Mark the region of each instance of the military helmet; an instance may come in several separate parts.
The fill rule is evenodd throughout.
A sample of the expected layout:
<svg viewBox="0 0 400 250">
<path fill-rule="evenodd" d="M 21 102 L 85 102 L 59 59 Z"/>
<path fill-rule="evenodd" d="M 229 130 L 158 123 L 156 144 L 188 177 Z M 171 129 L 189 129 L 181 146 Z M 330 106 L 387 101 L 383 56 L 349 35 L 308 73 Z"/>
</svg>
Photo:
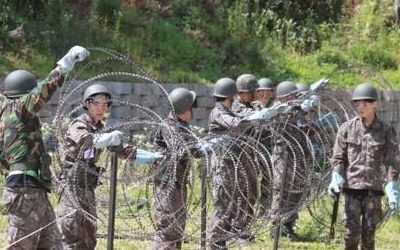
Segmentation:
<svg viewBox="0 0 400 250">
<path fill-rule="evenodd" d="M 238 90 L 236 84 L 234 80 L 230 78 L 221 78 L 215 83 L 214 87 L 214 91 L 213 96 L 217 97 L 228 98 L 235 96 L 238 92 Z"/>
<path fill-rule="evenodd" d="M 37 86 L 37 82 L 33 74 L 25 70 L 16 70 L 8 74 L 4 81 L 4 95 L 11 98 L 14 97 L 18 97 L 28 93 L 34 88 Z"/>
<path fill-rule="evenodd" d="M 310 89 L 309 85 L 308 85 L 304 83 L 297 83 L 296 85 L 298 93 L 299 92 L 305 92 L 310 90 Z"/>
<path fill-rule="evenodd" d="M 250 74 L 243 74 L 239 76 L 236 81 L 237 88 L 239 92 L 255 91 L 258 87 L 258 83 L 257 79 L 254 75 Z"/>
<path fill-rule="evenodd" d="M 279 83 L 276 88 L 276 97 L 281 98 L 279 97 L 284 97 L 297 92 L 298 91 L 296 85 L 291 81 L 282 81 L 284 82 Z"/>
<path fill-rule="evenodd" d="M 111 99 L 111 95 L 107 88 L 103 85 L 99 84 L 94 84 L 90 86 L 84 91 L 84 95 L 83 100 L 84 102 L 88 100 L 91 96 L 98 94 L 102 94 L 100 93 L 107 95 L 109 99 Z"/>
<path fill-rule="evenodd" d="M 258 80 L 258 85 L 259 85 L 257 89 L 258 90 L 271 90 L 275 89 L 275 84 L 271 79 L 267 78 L 262 78 Z"/>
<path fill-rule="evenodd" d="M 196 93 L 193 91 L 189 91 L 188 89 L 179 87 L 179 88 L 174 89 L 169 95 L 170 100 L 173 106 L 175 113 L 179 115 L 188 110 L 196 106 Z"/>
<path fill-rule="evenodd" d="M 374 100 L 374 101 L 378 100 L 378 95 L 377 91 L 371 84 L 367 83 L 361 83 L 363 84 L 359 84 L 355 89 L 353 93 L 352 98 L 353 101 L 358 100 Z"/>
</svg>

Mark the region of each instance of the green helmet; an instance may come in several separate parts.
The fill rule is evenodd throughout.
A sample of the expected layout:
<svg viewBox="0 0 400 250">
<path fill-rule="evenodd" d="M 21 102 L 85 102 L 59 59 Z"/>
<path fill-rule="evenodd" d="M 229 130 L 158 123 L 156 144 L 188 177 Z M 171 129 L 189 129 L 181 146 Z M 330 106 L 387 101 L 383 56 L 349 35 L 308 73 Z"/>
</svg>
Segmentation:
<svg viewBox="0 0 400 250">
<path fill-rule="evenodd" d="M 37 82 L 33 74 L 25 70 L 15 70 L 7 75 L 6 79 L 4 81 L 4 95 L 10 98 L 17 97 L 21 96 L 28 93 L 34 88 L 37 86 Z"/>
<path fill-rule="evenodd" d="M 100 93 L 107 95 L 109 99 L 111 99 L 111 95 L 107 88 L 103 85 L 99 84 L 94 84 L 90 86 L 84 91 L 83 102 L 87 101 L 92 96 L 98 94 L 102 94 Z"/>
<path fill-rule="evenodd" d="M 297 83 L 296 85 L 298 93 L 299 92 L 306 92 L 310 90 L 310 88 L 307 84 L 303 83 Z"/>
<path fill-rule="evenodd" d="M 281 98 L 279 97 L 284 97 L 297 92 L 298 91 L 296 85 L 291 81 L 282 81 L 284 82 L 279 83 L 276 88 L 276 97 Z"/>
<path fill-rule="evenodd" d="M 267 78 L 262 78 L 258 80 L 258 85 L 259 85 L 257 89 L 258 90 L 271 90 L 275 89 L 275 84 L 271 79 Z"/>
<path fill-rule="evenodd" d="M 258 87 L 258 83 L 257 79 L 254 75 L 250 74 L 243 74 L 239 76 L 236 81 L 237 88 L 239 92 L 255 91 Z"/>
<path fill-rule="evenodd" d="M 196 93 L 193 91 L 189 91 L 188 89 L 179 87 L 179 88 L 174 89 L 169 95 L 170 100 L 173 106 L 175 113 L 179 115 L 195 106 L 196 108 Z"/>
<path fill-rule="evenodd" d="M 359 84 L 355 89 L 353 93 L 352 98 L 353 101 L 358 100 L 378 100 L 378 95 L 377 91 L 372 85 L 367 83 L 362 83 L 364 84 Z"/>
<path fill-rule="evenodd" d="M 230 78 L 221 78 L 215 83 L 214 87 L 214 91 L 213 96 L 217 97 L 228 98 L 235 96 L 238 92 L 238 90 L 234 80 Z"/>
</svg>

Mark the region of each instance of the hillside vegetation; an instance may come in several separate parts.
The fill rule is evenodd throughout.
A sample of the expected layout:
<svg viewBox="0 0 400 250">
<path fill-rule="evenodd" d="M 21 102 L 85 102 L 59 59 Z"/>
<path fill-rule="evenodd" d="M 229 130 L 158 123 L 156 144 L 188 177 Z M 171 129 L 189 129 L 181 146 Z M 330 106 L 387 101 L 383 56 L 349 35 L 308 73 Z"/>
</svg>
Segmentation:
<svg viewBox="0 0 400 250">
<path fill-rule="evenodd" d="M 312 82 L 324 76 L 330 77 L 335 84 L 351 86 L 363 81 L 385 78 L 395 88 L 400 87 L 400 74 L 398 70 L 400 45 L 398 41 L 400 30 L 395 20 L 393 2 L 388 0 L 365 0 L 351 6 L 344 0 L 321 1 L 257 0 L 248 1 L 234 0 L 204 0 L 200 1 L 182 0 L 123 0 L 37 0 L 31 1 L 5 0 L 0 2 L 0 75 L 5 75 L 13 69 L 22 68 L 33 71 L 38 77 L 42 77 L 54 66 L 54 62 L 72 46 L 78 44 L 89 48 L 98 47 L 115 50 L 128 55 L 161 82 L 193 82 L 209 84 L 224 76 L 234 78 L 243 73 L 252 73 L 258 77 L 270 77 L 278 82 L 287 79 L 303 82 Z M 19 32 L 9 33 L 19 27 Z"/>
</svg>

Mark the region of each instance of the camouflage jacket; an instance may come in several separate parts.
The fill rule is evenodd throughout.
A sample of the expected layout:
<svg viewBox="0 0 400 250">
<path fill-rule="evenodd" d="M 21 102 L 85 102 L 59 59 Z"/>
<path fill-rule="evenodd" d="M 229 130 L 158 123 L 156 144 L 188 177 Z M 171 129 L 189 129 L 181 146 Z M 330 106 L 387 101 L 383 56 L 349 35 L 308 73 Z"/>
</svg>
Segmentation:
<svg viewBox="0 0 400 250">
<path fill-rule="evenodd" d="M 209 121 L 209 128 L 210 132 L 214 133 L 218 133 L 222 132 L 226 134 L 233 133 L 234 138 L 236 142 L 228 149 L 235 154 L 240 155 L 240 153 L 245 148 L 244 144 L 240 143 L 246 141 L 247 139 L 248 130 L 253 128 L 250 123 L 246 121 L 241 117 L 238 116 L 229 109 L 225 107 L 220 103 L 216 103 L 216 105 L 210 114 Z M 220 160 L 220 156 L 224 155 L 223 158 L 230 158 L 225 154 L 213 155 L 213 160 L 217 164 L 222 158 Z"/>
<path fill-rule="evenodd" d="M 96 133 L 103 132 L 105 125 L 102 121 L 96 123 L 85 113 L 78 117 L 73 120 L 69 125 L 67 131 L 65 135 L 65 151 L 64 166 L 69 166 L 73 165 L 77 161 L 81 161 L 87 163 L 90 165 L 95 165 L 97 162 L 103 149 L 94 148 L 93 143 L 93 138 Z M 108 149 L 113 152 L 116 152 L 119 157 L 126 158 L 130 157 L 135 159 L 136 153 L 136 147 L 131 145 L 121 146 L 123 145 L 116 147 L 109 147 Z"/>
<path fill-rule="evenodd" d="M 394 128 L 383 123 L 376 117 L 371 125 L 367 127 L 362 122 L 361 117 L 356 117 L 341 125 L 338 131 L 333 151 L 333 155 L 331 161 L 333 169 L 342 175 L 345 180 L 344 188 L 357 189 L 382 190 L 384 178 L 382 174 L 382 167 L 386 168 L 388 181 L 397 180 L 398 176 L 398 160 L 399 152 L 398 145 Z"/>
<path fill-rule="evenodd" d="M 256 110 L 252 105 L 251 103 L 246 103 L 239 100 L 235 100 L 232 105 L 232 107 L 231 109 L 233 113 L 240 117 L 246 117 L 254 113 Z"/>
<path fill-rule="evenodd" d="M 162 182 L 164 184 L 173 182 L 179 187 L 185 187 L 189 172 L 192 165 L 192 161 L 191 156 L 198 158 L 203 155 L 197 150 L 197 141 L 191 130 L 188 122 L 182 120 L 170 113 L 168 117 L 162 122 L 158 131 L 157 132 L 154 143 L 157 150 L 165 152 L 169 156 L 166 161 L 155 163 L 155 182 Z"/>
<path fill-rule="evenodd" d="M 33 166 L 37 166 L 41 157 L 44 152 L 44 148 L 40 123 L 37 113 L 41 110 L 45 103 L 49 101 L 52 95 L 64 82 L 64 78 L 59 71 L 53 70 L 43 81 L 39 82 L 37 86 L 28 93 L 16 99 L 6 99 L 2 105 L 3 114 L 0 123 L 0 150 L 2 150 L 8 166 L 12 164 L 21 162 L 28 163 Z"/>
<path fill-rule="evenodd" d="M 243 118 L 238 116 L 233 112 L 227 108 L 225 107 L 220 103 L 216 103 L 216 105 L 212 111 L 211 111 L 209 119 L 209 128 L 210 132 L 216 132 L 225 131 L 233 127 L 236 127 L 242 122 Z"/>
</svg>

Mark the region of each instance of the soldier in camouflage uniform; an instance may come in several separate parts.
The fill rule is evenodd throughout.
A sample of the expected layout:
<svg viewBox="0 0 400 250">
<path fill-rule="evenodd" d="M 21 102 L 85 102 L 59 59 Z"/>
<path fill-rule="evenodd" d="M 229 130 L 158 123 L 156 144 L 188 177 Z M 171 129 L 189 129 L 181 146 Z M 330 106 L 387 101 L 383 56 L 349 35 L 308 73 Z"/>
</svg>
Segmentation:
<svg viewBox="0 0 400 250">
<path fill-rule="evenodd" d="M 242 153 L 242 149 L 237 145 L 233 145 L 228 149 L 232 154 L 227 154 L 223 152 L 212 154 L 211 162 L 213 186 L 213 196 L 215 201 L 214 210 L 211 220 L 210 237 L 211 249 L 224 249 L 228 239 L 243 232 L 249 224 L 253 215 L 253 206 L 256 200 L 257 194 L 257 180 L 253 168 L 246 169 L 249 159 L 248 155 Z M 229 78 L 221 78 L 215 83 L 214 92 L 214 96 L 216 100 L 216 105 L 211 112 L 209 120 L 210 132 L 218 134 L 218 133 L 225 132 L 238 126 L 245 121 L 245 117 L 240 117 L 231 110 L 234 97 L 238 92 L 235 82 Z"/>
<path fill-rule="evenodd" d="M 240 232 L 239 236 L 243 239 L 252 239 L 255 237 L 247 232 L 243 232 L 250 222 L 254 213 L 254 207 L 257 199 L 258 193 L 257 183 L 258 179 L 257 174 L 258 166 L 254 160 L 255 154 L 252 149 L 241 145 L 241 151 L 236 151 L 240 157 L 241 171 L 243 171 L 243 176 L 245 176 L 245 180 L 243 183 L 239 183 L 239 186 L 246 185 L 248 189 L 247 192 L 247 196 L 240 199 L 241 204 L 238 204 L 240 208 L 241 212 L 237 214 L 235 229 Z M 232 103 L 232 112 L 239 117 L 243 117 L 245 119 L 255 113 L 256 109 L 252 104 L 255 98 L 255 90 L 259 87 L 258 82 L 255 76 L 251 74 L 242 74 L 236 79 L 236 84 L 238 91 L 238 98 Z M 252 127 L 250 127 L 243 132 L 243 136 L 252 136 L 258 140 L 259 132 Z"/>
<path fill-rule="evenodd" d="M 369 84 L 359 84 L 352 94 L 352 100 L 358 112 L 358 116 L 342 124 L 338 131 L 331 160 L 332 166 L 332 180 L 327 191 L 331 194 L 343 192 L 344 200 L 342 221 L 345 227 L 344 242 L 346 250 L 357 250 L 361 239 L 361 248 L 367 250 L 375 249 L 375 228 L 382 218 L 382 212 L 381 199 L 384 194 L 383 189 L 384 181 L 382 166 L 385 166 L 387 182 L 385 189 L 388 196 L 390 208 L 396 211 L 398 202 L 398 190 L 397 186 L 398 172 L 398 160 L 399 152 L 395 129 L 381 121 L 374 112 L 378 99 L 378 94 L 375 88 Z"/>
<path fill-rule="evenodd" d="M 276 231 L 280 226 L 281 217 L 284 217 L 282 231 L 282 235 L 295 241 L 300 239 L 294 231 L 295 222 L 299 216 L 297 212 L 305 189 L 306 176 L 306 155 L 310 154 L 307 150 L 306 138 L 304 133 L 307 133 L 308 124 L 305 120 L 305 113 L 295 101 L 298 89 L 294 83 L 290 81 L 283 81 L 276 86 L 276 100 L 274 105 L 279 105 L 291 103 L 289 110 L 279 118 L 279 122 L 274 129 L 273 134 L 272 167 L 273 165 L 273 183 L 271 211 L 272 227 L 270 233 L 271 237 L 275 237 Z"/>
<path fill-rule="evenodd" d="M 64 249 L 95 250 L 96 242 L 96 223 L 97 215 L 95 195 L 95 189 L 98 184 L 98 180 L 99 176 L 104 169 L 96 164 L 104 148 L 116 153 L 120 157 L 131 160 L 141 161 L 143 150 L 137 151 L 135 147 L 131 145 L 123 145 L 123 133 L 117 130 L 107 133 L 102 132 L 106 129 L 106 124 L 102 121 L 111 104 L 111 95 L 105 86 L 98 84 L 93 84 L 84 91 L 83 107 L 87 111 L 76 118 L 69 124 L 65 137 L 65 155 L 62 164 L 60 173 L 58 174 L 60 183 L 59 194 L 59 202 L 58 211 L 59 225 L 62 235 L 62 243 Z M 155 159 L 152 159 L 146 163 L 150 163 Z"/>
<path fill-rule="evenodd" d="M 252 105 L 254 107 L 258 110 L 260 110 L 263 108 L 271 108 L 274 102 L 274 96 L 275 84 L 271 79 L 267 78 L 262 78 L 258 80 L 258 86 L 256 90 L 256 93 L 258 100 L 254 101 Z"/>
<path fill-rule="evenodd" d="M 272 150 L 271 137 L 271 133 L 264 128 L 257 137 L 257 138 L 263 145 L 269 152 L 265 152 L 265 160 L 261 161 L 262 165 L 261 166 L 260 198 L 260 216 L 265 216 L 270 207 L 271 197 L 271 188 L 270 184 L 271 182 L 270 169 L 271 163 L 263 162 L 270 160 L 269 154 Z M 267 78 L 262 78 L 258 80 L 258 88 L 256 89 L 256 93 L 258 100 L 254 101 L 251 105 L 257 110 L 261 110 L 265 108 L 271 108 L 274 104 L 274 97 L 275 83 L 271 79 Z"/>
<path fill-rule="evenodd" d="M 155 216 L 156 232 L 154 238 L 153 250 L 157 250 L 161 249 L 168 250 L 181 249 L 182 242 L 184 238 L 184 234 L 187 212 L 187 190 L 188 176 L 192 167 L 192 157 L 198 158 L 204 155 L 197 146 L 196 140 L 191 131 L 188 123 L 193 117 L 194 111 L 197 106 L 196 93 L 183 88 L 176 88 L 168 95 L 173 107 L 173 110 L 161 125 L 155 140 L 155 146 L 160 150 L 169 154 L 170 158 L 162 162 L 160 161 L 155 164 L 154 168 L 156 172 L 154 178 L 154 196 Z"/>
<path fill-rule="evenodd" d="M 4 94 L 7 98 L 2 106 L 0 129 L 0 149 L 3 153 L 6 166 L 9 172 L 7 176 L 2 198 L 8 213 L 8 239 L 10 246 L 6 249 L 62 249 L 60 242 L 60 235 L 55 222 L 55 214 L 47 194 L 51 188 L 51 181 L 50 164 L 43 162 L 45 154 L 40 123 L 37 114 L 57 89 L 63 85 L 65 76 L 73 67 L 76 61 L 82 61 L 88 54 L 87 50 L 79 46 L 75 46 L 58 62 L 58 66 L 42 81 L 37 84 L 35 77 L 26 70 L 15 70 L 7 76 L 4 83 Z"/>
<path fill-rule="evenodd" d="M 232 106 L 232 110 L 237 116 L 244 117 L 248 116 L 254 113 L 255 109 L 252 103 L 255 98 L 255 90 L 259 87 L 257 79 L 253 75 L 249 74 L 242 74 L 237 78 L 236 83 L 238 91 L 237 99 L 233 102 Z"/>
</svg>

